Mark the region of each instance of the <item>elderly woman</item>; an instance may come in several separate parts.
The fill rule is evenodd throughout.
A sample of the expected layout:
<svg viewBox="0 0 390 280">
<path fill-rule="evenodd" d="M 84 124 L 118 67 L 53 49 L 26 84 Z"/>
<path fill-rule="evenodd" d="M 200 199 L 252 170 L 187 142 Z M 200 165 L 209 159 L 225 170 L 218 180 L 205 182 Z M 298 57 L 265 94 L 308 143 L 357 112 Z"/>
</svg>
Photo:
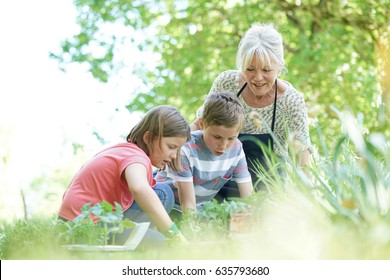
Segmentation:
<svg viewBox="0 0 390 280">
<path fill-rule="evenodd" d="M 249 166 L 252 171 L 253 182 L 258 181 L 256 175 L 253 171 L 253 163 L 257 161 L 264 165 L 264 151 L 258 143 L 262 143 L 283 160 L 288 156 L 288 147 L 293 148 L 297 163 L 303 167 L 310 164 L 312 147 L 309 134 L 307 110 L 303 96 L 287 81 L 279 79 L 278 76 L 286 70 L 284 59 L 283 40 L 281 35 L 272 24 L 263 24 L 255 23 L 245 34 L 239 44 L 236 60 L 237 70 L 228 70 L 221 73 L 215 80 L 209 93 L 222 92 L 229 92 L 233 94 L 237 94 L 245 109 L 246 115 L 245 123 L 239 137 L 243 144 Z M 191 126 L 192 130 L 198 130 L 198 119 Z M 202 107 L 197 112 L 197 117 L 201 115 Z"/>
</svg>

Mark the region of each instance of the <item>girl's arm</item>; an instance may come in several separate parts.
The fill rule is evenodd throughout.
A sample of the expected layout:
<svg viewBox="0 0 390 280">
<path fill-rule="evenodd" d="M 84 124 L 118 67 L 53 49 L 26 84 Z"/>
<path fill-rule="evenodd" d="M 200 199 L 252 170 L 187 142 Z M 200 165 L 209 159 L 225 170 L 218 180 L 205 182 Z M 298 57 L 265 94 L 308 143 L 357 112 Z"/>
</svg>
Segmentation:
<svg viewBox="0 0 390 280">
<path fill-rule="evenodd" d="M 157 195 L 153 190 L 149 184 L 147 178 L 147 171 L 144 165 L 139 163 L 135 163 L 128 166 L 125 170 L 125 176 L 129 189 L 133 196 L 135 200 L 140 207 L 148 216 L 157 227 L 161 231 L 165 231 L 172 226 L 173 222 L 169 216 Z"/>
<path fill-rule="evenodd" d="M 196 210 L 196 200 L 194 186 L 193 182 L 177 182 L 178 187 L 178 191 L 180 202 L 181 208 L 183 213 L 188 213 L 195 212 Z"/>
</svg>

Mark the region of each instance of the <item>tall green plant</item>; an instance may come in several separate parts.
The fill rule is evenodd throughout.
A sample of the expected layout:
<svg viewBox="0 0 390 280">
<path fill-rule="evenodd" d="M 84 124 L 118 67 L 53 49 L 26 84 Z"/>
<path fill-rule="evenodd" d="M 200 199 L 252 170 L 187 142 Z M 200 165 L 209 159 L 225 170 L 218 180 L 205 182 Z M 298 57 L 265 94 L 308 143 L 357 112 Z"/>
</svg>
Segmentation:
<svg viewBox="0 0 390 280">
<path fill-rule="evenodd" d="M 384 134 L 379 133 L 365 134 L 362 124 L 354 117 L 349 113 L 344 113 L 342 117 L 345 133 L 337 142 L 333 153 L 326 152 L 331 161 L 322 161 L 321 164 L 322 173 L 327 174 L 328 180 L 326 181 L 321 178 L 318 173 L 315 174 L 321 188 L 327 196 L 329 201 L 334 209 L 340 213 L 347 214 L 362 222 L 367 222 L 374 221 L 379 218 L 383 218 L 390 219 L 390 145 L 389 141 Z"/>
<path fill-rule="evenodd" d="M 93 219 L 97 219 L 100 225 L 102 225 L 101 238 L 106 246 L 107 245 L 111 235 L 112 238 L 111 243 L 115 245 L 115 238 L 116 234 L 123 232 L 125 228 L 131 228 L 135 227 L 135 224 L 127 218 L 123 219 L 123 209 L 120 204 L 115 202 L 115 208 L 113 208 L 111 204 L 106 201 L 100 202 L 102 203 L 97 203 L 91 207 L 91 203 L 85 204 L 81 209 L 81 214 L 76 217 L 73 221 L 67 223 L 69 226 L 69 230 L 64 234 L 72 234 L 77 231 L 80 227 L 86 228 L 95 228 L 90 224 L 94 224 Z M 90 232 L 87 229 L 86 232 Z"/>
<path fill-rule="evenodd" d="M 183 215 L 183 218 L 180 222 L 180 226 L 184 233 L 191 241 L 210 240 L 223 240 L 228 238 L 229 234 L 229 223 L 231 216 L 235 213 L 248 210 L 250 207 L 250 200 L 245 201 L 240 199 L 220 202 L 214 199 L 213 200 L 203 205 L 202 209 L 194 213 L 188 213 Z"/>
<path fill-rule="evenodd" d="M 36 259 L 57 258 L 61 258 L 60 249 L 60 241 L 58 233 L 55 228 L 57 218 L 51 219 L 43 219 L 35 218 L 30 220 L 19 220 L 5 224 L 0 227 L 0 259 Z"/>
</svg>

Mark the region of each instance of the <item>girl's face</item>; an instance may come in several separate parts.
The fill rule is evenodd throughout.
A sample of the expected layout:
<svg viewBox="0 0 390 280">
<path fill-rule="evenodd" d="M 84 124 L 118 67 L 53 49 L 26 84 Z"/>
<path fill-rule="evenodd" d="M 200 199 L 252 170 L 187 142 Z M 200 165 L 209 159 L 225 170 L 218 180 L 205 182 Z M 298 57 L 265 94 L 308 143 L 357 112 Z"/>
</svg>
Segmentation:
<svg viewBox="0 0 390 280">
<path fill-rule="evenodd" d="M 205 127 L 201 121 L 200 124 L 203 131 L 203 139 L 206 146 L 210 151 L 213 155 L 220 156 L 226 152 L 235 142 L 239 134 L 240 128 L 239 124 L 234 127 L 226 127 L 222 125 L 213 125 Z"/>
<path fill-rule="evenodd" d="M 262 97 L 271 91 L 278 73 L 278 65 L 276 62 L 272 62 L 270 66 L 262 65 L 260 59 L 254 56 L 250 64 L 243 72 L 243 76 L 244 80 L 248 83 L 247 88 L 257 97 Z"/>
<path fill-rule="evenodd" d="M 153 140 L 150 144 L 147 141 L 150 151 L 150 155 L 149 157 L 153 166 L 162 170 L 168 163 L 177 158 L 180 148 L 186 143 L 187 139 L 186 137 L 162 137 L 160 143 L 159 143 L 158 139 Z"/>
</svg>

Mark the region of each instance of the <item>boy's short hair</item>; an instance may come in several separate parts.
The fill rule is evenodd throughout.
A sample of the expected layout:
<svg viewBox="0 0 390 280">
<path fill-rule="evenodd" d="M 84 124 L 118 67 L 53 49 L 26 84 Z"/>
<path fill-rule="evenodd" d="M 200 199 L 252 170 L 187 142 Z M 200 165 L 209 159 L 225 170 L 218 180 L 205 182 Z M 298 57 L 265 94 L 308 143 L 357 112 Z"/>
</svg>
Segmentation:
<svg viewBox="0 0 390 280">
<path fill-rule="evenodd" d="M 239 125 L 241 130 L 244 123 L 245 114 L 244 109 L 242 105 L 236 95 L 226 92 L 222 92 L 218 93 L 213 93 L 208 95 L 205 100 L 203 107 L 203 112 L 201 117 L 205 126 L 206 127 L 214 125 L 220 126 L 222 125 L 226 127 L 233 127 Z"/>
</svg>

